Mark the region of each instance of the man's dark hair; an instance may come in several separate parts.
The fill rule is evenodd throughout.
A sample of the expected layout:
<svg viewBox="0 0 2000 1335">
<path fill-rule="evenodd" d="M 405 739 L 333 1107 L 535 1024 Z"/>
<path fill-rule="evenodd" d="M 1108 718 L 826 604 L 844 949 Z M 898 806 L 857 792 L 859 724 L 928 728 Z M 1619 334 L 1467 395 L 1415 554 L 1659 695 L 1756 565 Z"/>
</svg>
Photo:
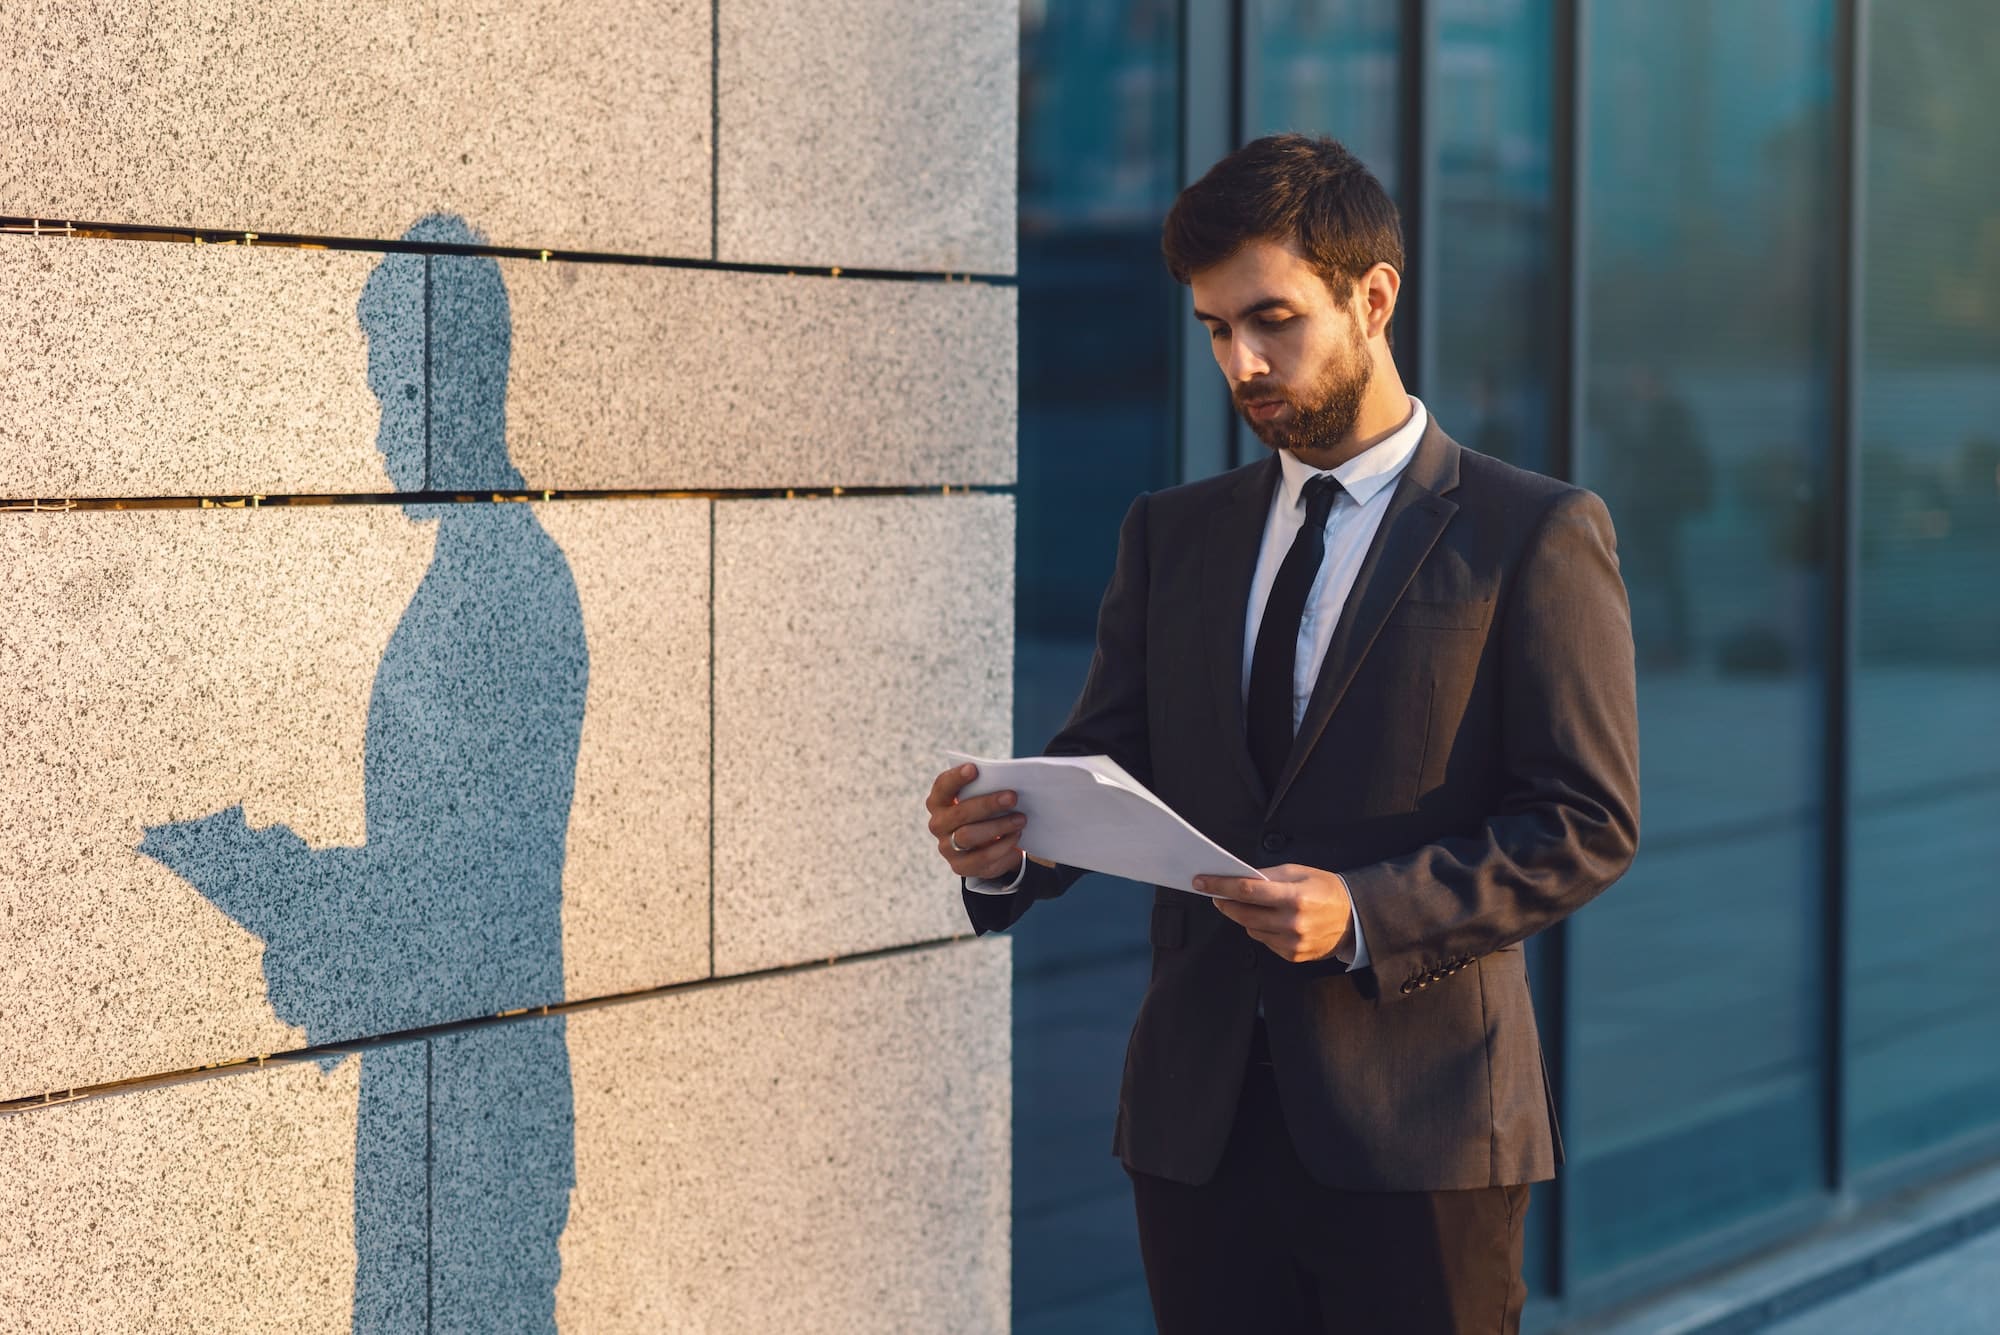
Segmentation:
<svg viewBox="0 0 2000 1335">
<path fill-rule="evenodd" d="M 1182 190 L 1163 223 L 1162 251 L 1174 279 L 1186 285 L 1192 274 L 1226 260 L 1251 241 L 1293 242 L 1337 297 L 1344 297 L 1359 278 L 1377 263 L 1387 263 L 1404 274 L 1404 251 L 1398 211 L 1377 178 L 1334 138 L 1285 133 L 1253 140 L 1222 158 L 1199 180 Z"/>
</svg>

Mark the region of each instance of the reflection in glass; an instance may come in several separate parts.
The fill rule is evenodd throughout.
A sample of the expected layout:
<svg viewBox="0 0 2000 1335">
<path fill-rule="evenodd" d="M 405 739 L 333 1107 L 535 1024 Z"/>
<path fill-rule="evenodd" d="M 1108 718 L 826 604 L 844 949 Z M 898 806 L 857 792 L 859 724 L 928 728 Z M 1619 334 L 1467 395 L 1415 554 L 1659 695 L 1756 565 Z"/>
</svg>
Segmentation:
<svg viewBox="0 0 2000 1335">
<path fill-rule="evenodd" d="M 1178 6 L 1175 0 L 1023 1 L 1019 271 L 1020 403 L 1015 696 L 1015 748 L 1038 752 L 1066 716 L 1088 665 L 1097 604 L 1111 572 L 1120 520 L 1136 493 L 1173 482 L 1174 349 L 1189 315 L 1186 295 L 1166 274 L 1159 252 L 1159 226 L 1178 186 Z M 1147 977 L 1146 895 L 1140 887 L 1098 880 L 1029 916 L 1015 931 L 1014 1303 L 1016 1331 L 1143 1327 L 1148 1319 L 1128 1182 L 1108 1150 L 1125 1042 Z"/>
<path fill-rule="evenodd" d="M 1549 469 L 1554 334 L 1565 313 L 1552 302 L 1552 0 L 1436 0 L 1431 116 L 1437 156 L 1433 167 L 1432 264 L 1437 316 L 1428 332 L 1434 348 L 1422 396 L 1445 428 L 1463 445 L 1539 472 Z M 1533 1292 L 1546 1288 L 1556 1211 L 1530 1208 L 1524 1271 Z M 1545 1043 L 1555 1044 L 1557 1011 L 1546 999 L 1542 937 L 1527 944 Z"/>
<path fill-rule="evenodd" d="M 1580 1276 L 1596 1275 L 1818 1191 L 1822 1181 L 1821 924 L 1826 525 L 1823 483 L 1830 451 L 1833 160 L 1831 0 L 1596 1 L 1588 6 L 1585 105 L 1590 129 L 1584 183 L 1586 333 L 1579 370 L 1587 387 L 1578 479 L 1606 497 L 1617 525 L 1638 650 L 1645 816 L 1640 858 L 1622 884 L 1575 921 L 1569 1248 Z"/>
<path fill-rule="evenodd" d="M 2000 292 L 2000 199 L 1991 182 L 2000 153 L 2000 36 L 1988 0 L 1933 0 L 1925 5 L 1871 7 L 1864 315 L 1854 679 L 1847 1100 L 1848 1161 L 1863 1169 L 2000 1123 L 2000 747 Z"/>
<path fill-rule="evenodd" d="M 1252 6 L 1245 76 L 1250 137 L 1283 131 L 1331 135 L 1360 158 L 1394 198 L 1399 192 L 1398 90 L 1400 81 L 1401 0 L 1261 0 Z"/>
<path fill-rule="evenodd" d="M 1541 472 L 1549 467 L 1551 348 L 1563 312 L 1554 308 L 1551 265 L 1551 0 L 1441 0 L 1436 6 L 1432 119 L 1438 155 L 1434 169 L 1434 258 L 1438 314 L 1434 330 L 1433 376 L 1423 395 L 1448 430 L 1464 445 Z"/>
</svg>

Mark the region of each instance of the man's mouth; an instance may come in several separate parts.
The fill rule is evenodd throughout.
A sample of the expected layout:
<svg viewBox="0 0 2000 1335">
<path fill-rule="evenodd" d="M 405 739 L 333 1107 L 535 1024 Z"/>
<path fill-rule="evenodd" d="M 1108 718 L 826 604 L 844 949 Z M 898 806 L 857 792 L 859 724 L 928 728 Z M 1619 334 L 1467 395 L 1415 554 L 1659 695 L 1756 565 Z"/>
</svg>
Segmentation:
<svg viewBox="0 0 2000 1335">
<path fill-rule="evenodd" d="M 1285 405 L 1285 400 L 1278 398 L 1264 398 L 1243 401 L 1243 410 L 1253 421 L 1262 422 L 1272 420 Z"/>
</svg>

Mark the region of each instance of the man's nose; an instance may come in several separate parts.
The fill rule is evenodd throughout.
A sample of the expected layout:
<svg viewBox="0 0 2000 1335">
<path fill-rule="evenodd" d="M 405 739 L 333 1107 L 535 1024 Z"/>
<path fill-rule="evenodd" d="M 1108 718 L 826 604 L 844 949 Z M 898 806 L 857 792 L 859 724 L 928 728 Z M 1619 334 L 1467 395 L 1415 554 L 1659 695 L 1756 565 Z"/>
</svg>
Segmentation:
<svg viewBox="0 0 2000 1335">
<path fill-rule="evenodd" d="M 1239 338 L 1231 341 L 1224 360 L 1223 369 L 1232 384 L 1245 384 L 1256 376 L 1269 373 L 1270 368 L 1251 341 Z"/>
</svg>

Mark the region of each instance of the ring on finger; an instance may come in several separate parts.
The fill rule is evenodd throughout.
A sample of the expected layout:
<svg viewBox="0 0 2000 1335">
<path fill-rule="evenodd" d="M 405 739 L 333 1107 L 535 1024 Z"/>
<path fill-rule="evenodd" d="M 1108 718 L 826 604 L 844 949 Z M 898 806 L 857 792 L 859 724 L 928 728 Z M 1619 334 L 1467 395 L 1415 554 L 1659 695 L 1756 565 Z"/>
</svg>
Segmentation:
<svg viewBox="0 0 2000 1335">
<path fill-rule="evenodd" d="M 974 851 L 960 845 L 956 837 L 956 829 L 948 833 L 948 843 L 950 847 L 954 852 L 962 854 Z"/>
</svg>

